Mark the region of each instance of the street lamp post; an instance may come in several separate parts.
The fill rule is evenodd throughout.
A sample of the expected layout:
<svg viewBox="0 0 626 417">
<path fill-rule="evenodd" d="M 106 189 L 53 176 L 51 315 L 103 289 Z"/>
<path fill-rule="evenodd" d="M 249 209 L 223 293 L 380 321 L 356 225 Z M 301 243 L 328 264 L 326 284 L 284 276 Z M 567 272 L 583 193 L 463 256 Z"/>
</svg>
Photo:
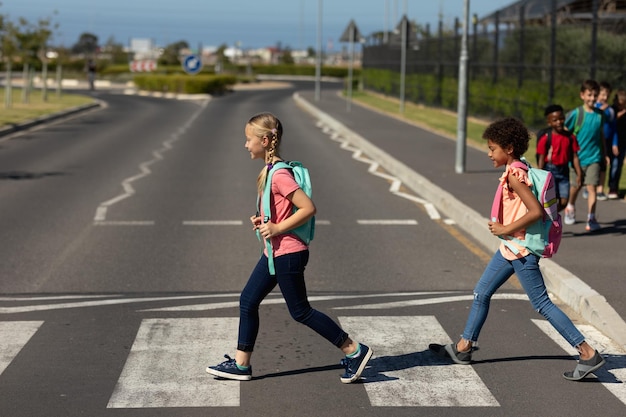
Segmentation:
<svg viewBox="0 0 626 417">
<path fill-rule="evenodd" d="M 457 116 L 457 135 L 456 154 L 455 173 L 461 173 L 465 172 L 466 158 L 467 110 L 467 100 L 468 90 L 467 86 L 468 78 L 468 47 L 469 6 L 470 0 L 464 0 L 464 12 L 463 29 L 461 51 L 459 65 L 458 107 Z"/>
<path fill-rule="evenodd" d="M 318 10 L 317 33 L 317 46 L 316 69 L 315 96 L 315 101 L 320 101 L 321 79 L 321 68 L 322 54 L 321 50 L 322 44 L 322 0 L 318 0 Z"/>
</svg>

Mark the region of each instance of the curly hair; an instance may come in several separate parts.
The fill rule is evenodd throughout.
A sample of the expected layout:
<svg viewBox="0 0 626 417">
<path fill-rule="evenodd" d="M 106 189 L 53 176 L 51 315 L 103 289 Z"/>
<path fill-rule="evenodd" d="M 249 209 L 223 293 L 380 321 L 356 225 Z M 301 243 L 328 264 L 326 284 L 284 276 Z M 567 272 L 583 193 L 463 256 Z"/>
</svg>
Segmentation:
<svg viewBox="0 0 626 417">
<path fill-rule="evenodd" d="M 505 117 L 490 124 L 485 130 L 482 136 L 485 139 L 490 140 L 503 148 L 506 148 L 511 145 L 513 149 L 513 156 L 516 158 L 520 158 L 528 149 L 530 138 L 530 134 L 523 122 L 516 118 L 512 117 Z"/>
</svg>

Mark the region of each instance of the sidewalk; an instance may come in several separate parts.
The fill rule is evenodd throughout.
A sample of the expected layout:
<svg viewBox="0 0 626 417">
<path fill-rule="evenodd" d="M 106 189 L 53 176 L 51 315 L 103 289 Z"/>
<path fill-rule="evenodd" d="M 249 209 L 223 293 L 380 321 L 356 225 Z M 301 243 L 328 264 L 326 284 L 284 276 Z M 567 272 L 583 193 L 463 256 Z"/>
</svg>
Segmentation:
<svg viewBox="0 0 626 417">
<path fill-rule="evenodd" d="M 490 251 L 495 251 L 500 243 L 489 232 L 486 226 L 493 197 L 501 169 L 494 169 L 486 156 L 487 148 L 481 150 L 467 147 L 465 174 L 455 173 L 456 142 L 397 119 L 365 108 L 353 102 L 348 112 L 346 100 L 338 95 L 336 90 L 324 90 L 317 102 L 312 91 L 297 92 L 293 99 L 306 111 L 379 162 L 382 167 L 402 181 L 404 185 L 435 205 L 443 215 L 453 220 L 464 230 Z M 591 324 L 626 349 L 626 297 L 622 297 L 626 290 L 626 253 L 626 204 L 623 200 L 598 202 L 597 211 L 602 230 L 592 233 L 585 232 L 586 202 L 580 196 L 577 205 L 577 224 L 565 227 L 563 238 L 559 252 L 553 259 L 542 259 L 541 267 L 548 289 Z"/>
</svg>

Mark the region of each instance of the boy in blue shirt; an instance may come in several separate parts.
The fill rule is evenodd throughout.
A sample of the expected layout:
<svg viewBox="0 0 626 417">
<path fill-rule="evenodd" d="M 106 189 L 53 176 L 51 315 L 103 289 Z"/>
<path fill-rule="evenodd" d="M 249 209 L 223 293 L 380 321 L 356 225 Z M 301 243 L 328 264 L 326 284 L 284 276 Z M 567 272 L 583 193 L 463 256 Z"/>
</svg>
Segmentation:
<svg viewBox="0 0 626 417">
<path fill-rule="evenodd" d="M 599 185 L 601 165 L 605 157 L 603 128 L 604 120 L 604 113 L 599 109 L 595 107 L 600 88 L 599 84 L 594 80 L 585 80 L 582 84 L 580 90 L 580 97 L 583 102 L 582 106 L 573 110 L 567 115 L 565 123 L 566 128 L 575 134 L 579 147 L 578 155 L 583 175 L 582 187 L 585 187 L 588 193 L 587 203 L 588 209 L 586 231 L 594 231 L 600 229 L 596 216 L 597 193 L 595 188 Z M 578 183 L 576 171 L 570 167 L 570 178 L 575 179 L 571 182 L 570 197 L 565 212 L 565 224 L 571 225 L 575 223 L 575 203 L 581 188 L 574 184 Z M 583 112 L 582 124 L 577 123 L 579 112 Z"/>
</svg>

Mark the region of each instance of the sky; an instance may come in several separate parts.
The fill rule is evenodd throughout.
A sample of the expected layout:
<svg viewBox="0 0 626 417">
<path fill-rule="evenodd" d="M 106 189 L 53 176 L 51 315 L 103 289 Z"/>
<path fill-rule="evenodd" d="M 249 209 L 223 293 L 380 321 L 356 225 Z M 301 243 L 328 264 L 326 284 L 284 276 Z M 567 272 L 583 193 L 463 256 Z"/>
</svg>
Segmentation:
<svg viewBox="0 0 626 417">
<path fill-rule="evenodd" d="M 73 46 L 84 32 L 97 35 L 100 45 L 111 39 L 125 46 L 129 45 L 131 38 L 150 38 L 160 47 L 183 40 L 193 48 L 225 45 L 251 49 L 280 45 L 294 49 L 316 48 L 321 4 L 321 33 L 322 45 L 327 51 L 340 50 L 342 43 L 338 40 L 352 19 L 362 35 L 367 36 L 374 32 L 394 29 L 406 11 L 408 18 L 424 25 L 430 22 L 431 30 L 436 30 L 439 14 L 443 16 L 444 25 L 451 28 L 456 16 L 462 21 L 465 1 L 470 3 L 470 16 L 476 14 L 480 18 L 516 1 L 510 0 L 221 0 L 0 0 L 0 13 L 16 23 L 21 16 L 34 23 L 41 19 L 50 18 L 59 25 L 51 40 L 52 45 Z"/>
</svg>

